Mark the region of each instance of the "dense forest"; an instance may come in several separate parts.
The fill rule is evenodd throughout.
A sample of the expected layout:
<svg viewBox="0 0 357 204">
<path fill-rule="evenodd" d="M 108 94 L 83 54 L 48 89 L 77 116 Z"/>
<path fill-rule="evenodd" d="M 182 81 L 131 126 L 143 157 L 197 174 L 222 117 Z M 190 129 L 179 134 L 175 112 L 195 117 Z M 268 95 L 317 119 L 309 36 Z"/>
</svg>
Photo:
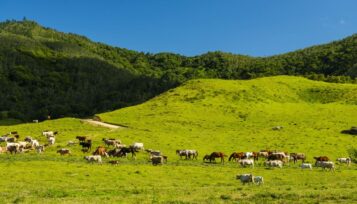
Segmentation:
<svg viewBox="0 0 357 204">
<path fill-rule="evenodd" d="M 278 75 L 297 75 L 307 77 L 311 79 L 342 83 L 357 83 L 357 35 L 350 36 L 342 40 L 323 45 L 308 48 L 280 55 L 268 57 L 253 57 L 221 52 L 210 52 L 198 56 L 190 57 L 169 53 L 150 54 L 114 47 L 91 41 L 85 37 L 70 33 L 59 32 L 53 29 L 43 27 L 35 22 L 27 20 L 19 21 L 10 20 L 0 24 L 0 119 L 13 118 L 28 121 L 35 119 L 43 120 L 50 116 L 54 118 L 68 116 L 81 117 L 90 116 L 96 113 L 107 111 L 140 103 L 153 97 L 190 79 L 197 78 L 248 79 L 259 77 Z"/>
</svg>

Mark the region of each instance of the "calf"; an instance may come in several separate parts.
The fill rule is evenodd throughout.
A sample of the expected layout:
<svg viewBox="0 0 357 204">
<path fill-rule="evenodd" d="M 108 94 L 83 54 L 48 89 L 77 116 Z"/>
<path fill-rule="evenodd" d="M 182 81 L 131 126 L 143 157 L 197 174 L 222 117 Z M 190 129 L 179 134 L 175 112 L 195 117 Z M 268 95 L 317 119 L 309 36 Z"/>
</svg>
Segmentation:
<svg viewBox="0 0 357 204">
<path fill-rule="evenodd" d="M 76 140 L 77 138 L 81 143 L 81 141 L 85 141 L 87 137 L 85 136 L 76 136 Z"/>
<path fill-rule="evenodd" d="M 55 142 L 55 137 L 54 136 L 50 136 L 49 138 L 48 136 L 48 143 L 49 145 L 53 145 Z"/>
<path fill-rule="evenodd" d="M 312 164 L 308 163 L 302 163 L 301 166 L 302 171 L 304 169 L 308 169 L 312 170 Z"/>
<path fill-rule="evenodd" d="M 330 171 L 334 171 L 335 169 L 334 163 L 331 161 L 317 161 L 316 165 L 319 167 L 322 167 L 325 171 L 325 169 L 329 169 Z"/>
<path fill-rule="evenodd" d="M 71 155 L 71 153 L 69 149 L 65 149 L 63 148 L 58 150 L 57 149 L 57 153 L 58 153 L 62 156 L 67 154 L 70 155 Z"/>
<path fill-rule="evenodd" d="M 264 184 L 264 178 L 261 176 L 253 176 L 253 183 L 258 184 L 259 185 Z"/>
</svg>

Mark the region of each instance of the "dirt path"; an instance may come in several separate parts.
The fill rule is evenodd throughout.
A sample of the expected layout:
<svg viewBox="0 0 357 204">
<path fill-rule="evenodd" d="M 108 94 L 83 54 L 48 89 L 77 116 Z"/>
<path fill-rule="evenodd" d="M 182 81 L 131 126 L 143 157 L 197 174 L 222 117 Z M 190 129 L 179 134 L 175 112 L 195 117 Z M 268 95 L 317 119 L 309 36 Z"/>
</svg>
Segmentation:
<svg viewBox="0 0 357 204">
<path fill-rule="evenodd" d="M 108 128 L 113 129 L 126 129 L 127 127 L 116 125 L 106 123 L 98 121 L 95 121 L 91 119 L 84 119 L 80 121 L 84 122 L 94 125 Z"/>
</svg>

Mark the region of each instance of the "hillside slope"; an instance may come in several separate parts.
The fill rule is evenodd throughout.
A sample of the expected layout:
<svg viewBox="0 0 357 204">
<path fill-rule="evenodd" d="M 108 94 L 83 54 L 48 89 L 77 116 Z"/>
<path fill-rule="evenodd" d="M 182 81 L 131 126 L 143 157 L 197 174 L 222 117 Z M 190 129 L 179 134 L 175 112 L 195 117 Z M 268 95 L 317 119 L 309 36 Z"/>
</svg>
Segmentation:
<svg viewBox="0 0 357 204">
<path fill-rule="evenodd" d="M 141 103 L 167 90 L 177 86 L 190 79 L 202 78 L 245 79 L 277 75 L 302 75 L 314 79 L 335 82 L 354 82 L 357 75 L 357 35 L 350 36 L 342 40 L 285 54 L 263 58 L 246 56 L 220 52 L 210 52 L 199 56 L 189 57 L 171 53 L 162 53 L 154 54 L 138 52 L 94 42 L 85 37 L 74 34 L 60 32 L 49 28 L 45 28 L 35 22 L 27 20 L 23 21 L 7 21 L 0 24 L 0 99 L 0 119 L 15 118 L 27 121 L 34 119 L 45 119 L 49 114 L 53 118 L 68 116 L 80 117 L 89 116 L 97 113 Z"/>
<path fill-rule="evenodd" d="M 195 80 L 187 82 L 182 86 L 167 92 L 141 105 L 130 107 L 107 113 L 99 114 L 103 121 L 125 125 L 131 127 L 122 133 L 122 137 L 134 138 L 157 148 L 171 152 L 176 148 L 190 148 L 197 149 L 201 152 L 222 151 L 247 151 L 263 149 L 277 149 L 306 152 L 310 155 L 316 155 L 323 154 L 339 156 L 345 155 L 348 148 L 352 147 L 357 141 L 356 137 L 340 134 L 340 131 L 357 124 L 357 85 L 337 84 L 313 81 L 298 77 L 279 76 L 255 79 L 246 81 L 208 80 Z M 280 131 L 273 131 L 272 127 L 280 125 L 285 128 Z"/>
</svg>

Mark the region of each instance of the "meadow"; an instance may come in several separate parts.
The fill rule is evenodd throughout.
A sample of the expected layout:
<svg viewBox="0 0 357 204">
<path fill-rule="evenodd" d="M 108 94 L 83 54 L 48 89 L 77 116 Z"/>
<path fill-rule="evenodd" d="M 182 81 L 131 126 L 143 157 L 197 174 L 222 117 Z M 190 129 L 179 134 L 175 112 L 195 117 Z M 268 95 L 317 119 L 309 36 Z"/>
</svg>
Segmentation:
<svg viewBox="0 0 357 204">
<path fill-rule="evenodd" d="M 356 137 L 339 132 L 357 124 L 357 85 L 317 82 L 298 77 L 279 76 L 256 79 L 247 81 L 203 80 L 192 80 L 143 104 L 97 115 L 105 122 L 127 126 L 128 128 L 115 130 L 91 125 L 74 118 L 67 118 L 34 123 L 0 126 L 0 134 L 17 130 L 22 138 L 29 135 L 45 143 L 46 139 L 40 134 L 44 130 L 55 130 L 59 132 L 55 145 L 46 149 L 45 153 L 40 155 L 33 152 L 15 155 L 5 154 L 0 155 L 1 195 L 4 203 L 95 203 L 99 202 L 116 203 L 352 203 L 357 202 L 357 167 L 354 163 L 349 167 L 337 164 L 335 173 L 315 168 L 311 171 L 300 169 L 298 164 L 291 164 L 280 169 L 266 169 L 260 160 L 254 169 L 240 167 L 234 162 L 211 164 L 203 163 L 202 156 L 215 151 L 221 151 L 229 154 L 235 151 L 257 151 L 267 149 L 306 153 L 308 162 L 313 162 L 313 156 L 325 155 L 334 160 L 339 157 L 346 157 L 348 148 L 356 148 L 357 141 Z M 156 149 L 168 156 L 168 163 L 161 166 L 153 166 L 149 163 L 147 153 L 140 152 L 136 160 L 129 158 L 119 158 L 120 164 L 116 166 L 109 165 L 106 158 L 103 164 L 88 164 L 83 158 L 80 146 L 69 147 L 73 156 L 59 156 L 55 150 L 65 147 L 69 140 L 74 141 L 76 135 L 86 135 L 93 139 L 95 147 L 103 144 L 101 139 L 112 137 L 121 139 L 124 144 L 143 142 L 146 148 Z M 243 185 L 235 179 L 235 174 L 250 173 L 263 176 L 266 182 L 263 186 Z M 198 149 L 200 159 L 192 161 L 180 160 L 175 153 L 175 149 Z M 271 129 L 276 125 L 285 127 L 278 132 Z"/>
</svg>

